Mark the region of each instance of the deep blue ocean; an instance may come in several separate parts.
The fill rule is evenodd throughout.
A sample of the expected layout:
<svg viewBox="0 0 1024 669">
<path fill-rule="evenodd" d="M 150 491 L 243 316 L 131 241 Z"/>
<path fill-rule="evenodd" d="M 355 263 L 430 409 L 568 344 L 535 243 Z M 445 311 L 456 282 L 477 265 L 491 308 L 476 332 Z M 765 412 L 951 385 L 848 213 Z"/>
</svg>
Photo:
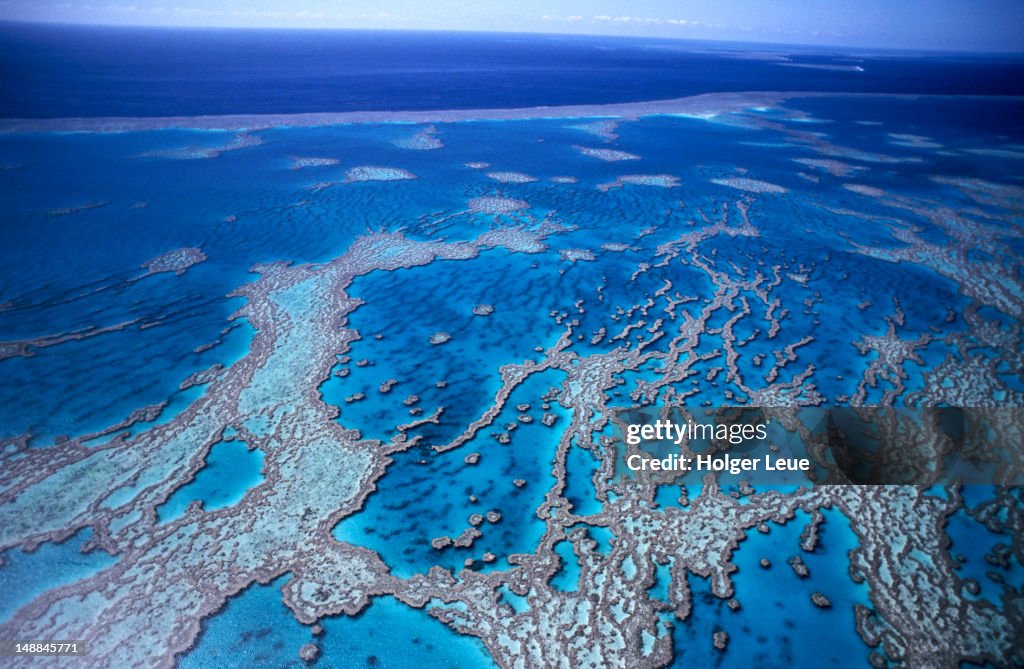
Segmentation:
<svg viewBox="0 0 1024 669">
<path fill-rule="evenodd" d="M 44 26 L 0 23 L 0 117 L 34 118 L 191 115 L 495 108 L 614 103 L 673 98 L 709 92 L 765 90 L 970 95 L 1024 95 L 1024 56 L 990 56 L 772 47 L 773 57 L 764 45 L 682 42 L 672 40 L 577 36 L 428 32 L 186 29 Z M 777 54 L 787 54 L 789 61 L 777 60 Z"/>
</svg>

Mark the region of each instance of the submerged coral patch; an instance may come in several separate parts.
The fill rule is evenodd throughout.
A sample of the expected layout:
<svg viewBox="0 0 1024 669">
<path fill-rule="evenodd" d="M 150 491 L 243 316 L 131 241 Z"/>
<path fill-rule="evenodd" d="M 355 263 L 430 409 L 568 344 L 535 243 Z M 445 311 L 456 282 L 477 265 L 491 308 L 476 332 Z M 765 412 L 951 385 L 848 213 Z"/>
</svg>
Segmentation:
<svg viewBox="0 0 1024 669">
<path fill-rule="evenodd" d="M 680 186 L 680 179 L 676 176 L 665 174 L 640 174 L 638 175 L 626 175 L 618 177 L 615 181 L 601 184 L 598 185 L 598 189 L 605 192 L 613 189 L 620 188 L 627 185 L 642 186 L 650 186 L 664 188 L 672 188 Z"/>
<path fill-rule="evenodd" d="M 416 175 L 406 170 L 397 168 L 385 167 L 359 166 L 347 170 L 345 174 L 345 182 L 390 181 L 410 180 L 416 179 Z"/>
<path fill-rule="evenodd" d="M 583 155 L 607 162 L 616 162 L 634 160 L 639 160 L 641 156 L 624 151 L 602 148 L 596 148 L 577 146 L 575 148 Z"/>
<path fill-rule="evenodd" d="M 296 170 L 315 167 L 325 167 L 338 165 L 341 162 L 335 158 L 313 157 L 297 157 L 292 159 L 291 169 Z"/>
<path fill-rule="evenodd" d="M 433 150 L 445 147 L 439 136 L 439 132 L 435 126 L 430 125 L 411 136 L 393 141 L 394 145 L 400 148 L 414 150 Z"/>
<path fill-rule="evenodd" d="M 499 214 L 510 213 L 529 209 L 530 205 L 525 201 L 517 199 L 492 196 L 487 197 L 480 197 L 471 199 L 468 203 L 469 210 L 477 213 L 494 214 Z"/>
<path fill-rule="evenodd" d="M 715 178 L 710 180 L 713 184 L 729 187 L 735 189 L 753 193 L 761 193 L 780 194 L 788 192 L 787 188 L 768 182 L 751 178 L 739 177 L 731 177 L 727 178 Z"/>
<path fill-rule="evenodd" d="M 487 173 L 487 177 L 501 183 L 523 184 L 538 181 L 536 177 L 519 172 L 509 171 L 498 171 Z"/>
</svg>

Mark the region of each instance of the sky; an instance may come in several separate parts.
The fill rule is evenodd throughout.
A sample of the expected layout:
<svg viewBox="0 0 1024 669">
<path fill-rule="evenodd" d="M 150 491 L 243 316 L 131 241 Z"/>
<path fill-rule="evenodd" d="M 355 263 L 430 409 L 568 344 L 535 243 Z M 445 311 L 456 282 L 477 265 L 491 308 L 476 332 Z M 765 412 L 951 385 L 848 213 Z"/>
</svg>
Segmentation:
<svg viewBox="0 0 1024 669">
<path fill-rule="evenodd" d="M 501 3 L 488 0 L 142 0 L 88 1 L 50 0 L 0 0 L 0 20 L 64 23 L 161 26 L 456 30 L 611 35 L 878 48 L 973 51 L 1024 52 L 1024 0 L 630 0 L 511 0 Z"/>
</svg>

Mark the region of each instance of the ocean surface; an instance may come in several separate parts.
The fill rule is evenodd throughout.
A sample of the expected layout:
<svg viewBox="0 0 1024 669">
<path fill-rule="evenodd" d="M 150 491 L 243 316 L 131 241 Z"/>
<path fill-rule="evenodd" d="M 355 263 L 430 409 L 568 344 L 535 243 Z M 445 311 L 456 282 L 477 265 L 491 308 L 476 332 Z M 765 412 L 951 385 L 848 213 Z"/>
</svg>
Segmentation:
<svg viewBox="0 0 1024 669">
<path fill-rule="evenodd" d="M 759 90 L 968 95 L 1024 95 L 1024 58 L 1019 55 L 928 54 L 872 50 L 828 50 L 794 47 L 627 38 L 513 34 L 359 31 L 288 31 L 46 26 L 0 23 L 0 117 L 44 118 L 122 116 L 131 117 L 401 110 L 504 108 L 628 102 L 674 98 L 704 93 Z"/>
<path fill-rule="evenodd" d="M 557 344 L 570 311 L 580 335 L 570 346 L 581 357 L 609 354 L 618 344 L 592 333 L 627 322 L 618 307 L 641 304 L 666 284 L 702 303 L 718 284 L 694 264 L 656 265 L 665 245 L 745 202 L 760 237 L 719 235 L 699 242 L 719 282 L 784 265 L 772 294 L 786 310 L 780 340 L 800 342 L 799 363 L 781 369 L 777 380 L 790 383 L 813 360 L 815 386 L 828 404 L 846 402 L 879 354 L 856 346 L 864 336 L 929 337 L 906 365 L 900 398 L 935 390 L 928 373 L 968 353 L 992 361 L 991 402 L 1012 403 L 1024 393 L 1016 341 L 977 334 L 967 316 L 997 264 L 1008 299 L 985 302 L 977 311 L 1001 334 L 1020 327 L 1007 304 L 1020 300 L 1024 97 L 1021 58 L 717 46 L 650 40 L 515 35 L 288 32 L 39 27 L 0 25 L 0 118 L 42 118 L 498 108 L 642 101 L 713 92 L 769 90 L 932 95 L 799 98 L 717 117 L 656 116 L 606 128 L 581 118 L 421 124 L 367 124 L 229 132 L 180 128 L 118 133 L 0 133 L 0 345 L 0 439 L 42 449 L 117 425 L 141 407 L 166 403 L 160 412 L 116 431 L 131 436 L 170 423 L 210 388 L 196 373 L 237 364 L 248 353 L 255 329 L 234 314 L 245 302 L 232 291 L 259 279 L 259 263 L 327 264 L 369 230 L 398 230 L 418 241 L 472 240 L 490 230 L 556 220 L 561 226 L 536 254 L 489 248 L 476 257 L 358 275 L 346 291 L 362 302 L 344 323 L 360 334 L 316 390 L 342 426 L 387 442 L 397 425 L 444 405 L 439 421 L 414 429 L 422 444 L 394 456 L 361 509 L 328 528 L 333 539 L 375 550 L 392 575 L 406 580 L 436 567 L 489 574 L 513 568 L 512 554 L 533 552 L 548 526 L 535 512 L 556 481 L 550 465 L 572 410 L 541 398 L 566 377 L 554 369 L 519 385 L 493 423 L 458 449 L 438 454 L 429 445 L 448 443 L 491 406 L 501 385 L 499 370 Z M 871 587 L 848 576 L 849 553 L 859 542 L 849 518 L 829 509 L 815 553 L 800 552 L 806 512 L 764 534 L 751 530 L 734 554 L 737 612 L 712 593 L 708 579 L 688 574 L 694 611 L 672 631 L 677 666 L 866 666 L 870 649 L 856 632 L 853 606 L 871 604 Z M 313 642 L 327 667 L 494 666 L 481 642 L 385 595 L 357 616 L 328 616 L 319 635 L 297 621 L 280 599 L 290 575 L 259 576 L 205 620 L 191 650 L 177 656 L 181 667 L 302 666 L 297 649 Z M 68 539 L 0 552 L 0 624 L 43 593 L 91 577 L 101 582 L 121 556 L 88 549 L 89 528 L 69 528 Z M 153 507 L 155 534 L 202 501 L 200 515 L 236 508 L 259 487 L 303 484 L 266 478 L 266 459 L 226 433 L 195 476 Z M 985 557 L 1005 538 L 962 511 L 950 516 L 944 560 L 956 552 L 989 603 L 1024 583 L 1024 570 L 1013 557 L 995 579 Z M 998 240 L 999 262 L 987 250 L 901 262 L 883 256 L 905 244 L 903 220 L 932 251 L 960 243 L 955 231 L 927 217 L 940 204 L 990 223 L 985 241 Z M 602 511 L 592 483 L 599 459 L 576 443 L 568 454 L 565 497 L 581 517 Z M 764 338 L 763 308 L 749 294 L 755 317 L 735 324 L 736 339 L 749 339 L 738 365 L 760 384 L 781 344 Z M 727 404 L 742 392 L 716 375 L 722 360 L 706 359 L 677 384 L 696 403 Z M 472 547 L 433 548 L 432 538 L 460 534 L 470 513 L 501 512 Z M 577 590 L 580 568 L 568 537 L 554 544 L 563 566 L 550 583 L 559 593 Z M 181 271 L 149 273 L 142 266 L 170 250 L 200 248 L 206 259 Z M 665 371 L 652 363 L 623 373 L 608 405 L 629 407 L 631 390 Z M 470 211 L 477 197 L 522 201 L 528 208 L 506 216 Z M 703 351 L 716 350 L 729 312 L 710 321 Z M 616 538 L 606 527 L 583 524 L 605 554 Z M 668 485 L 656 497 L 659 512 L 678 505 L 679 486 Z M 710 635 L 725 628 L 734 640 L 725 657 L 710 647 Z M 668 599 L 668 567 L 660 564 L 650 596 Z M 785 562 L 802 553 L 813 575 L 800 580 Z M 864 404 L 884 402 L 890 384 L 866 387 Z M 810 602 L 814 591 L 828 592 L 833 607 L 821 610 Z M 986 487 L 969 492 L 971 505 L 992 498 Z M 504 600 L 519 611 L 524 599 L 506 591 Z M 429 343 L 438 331 L 451 336 L 442 346 Z M 469 451 L 483 454 L 477 465 L 465 466 Z M 554 429 L 539 422 L 550 411 Z"/>
</svg>

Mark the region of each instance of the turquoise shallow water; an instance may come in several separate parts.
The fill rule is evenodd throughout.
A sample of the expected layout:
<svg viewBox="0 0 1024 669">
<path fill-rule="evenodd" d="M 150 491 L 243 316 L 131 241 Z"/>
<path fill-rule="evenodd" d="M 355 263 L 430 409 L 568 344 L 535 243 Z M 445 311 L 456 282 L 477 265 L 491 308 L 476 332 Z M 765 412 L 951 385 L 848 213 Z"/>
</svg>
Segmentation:
<svg viewBox="0 0 1024 669">
<path fill-rule="evenodd" d="M 197 500 L 202 501 L 204 511 L 211 511 L 232 505 L 240 501 L 247 491 L 262 482 L 261 470 L 263 459 L 261 451 L 251 450 L 241 441 L 224 441 L 214 445 L 207 456 L 205 464 L 192 481 L 181 487 L 162 505 L 157 508 L 158 517 L 163 523 L 183 515 L 190 503 Z"/>
<path fill-rule="evenodd" d="M 964 559 L 956 574 L 962 579 L 975 579 L 980 589 L 977 596 L 999 606 L 1003 596 L 1013 588 L 1020 589 L 1024 583 L 1024 568 L 1010 551 L 1006 565 L 994 565 L 985 557 L 995 555 L 994 550 L 998 547 L 1006 548 L 1011 545 L 1014 539 L 1009 533 L 995 533 L 973 519 L 965 511 L 960 510 L 948 518 L 946 532 L 951 541 L 948 551 L 950 556 L 957 560 Z M 964 486 L 962 493 L 967 504 L 972 505 L 985 500 L 992 493 L 989 486 Z"/>
<path fill-rule="evenodd" d="M 71 584 L 80 579 L 88 577 L 111 566 L 116 562 L 116 558 L 102 551 L 81 552 L 81 548 L 90 538 L 91 530 L 85 529 L 59 544 L 45 543 L 32 552 L 24 552 L 13 548 L 0 554 L 4 562 L 0 568 L 0 622 L 10 619 L 17 609 L 29 603 L 36 597 L 50 589 Z"/>
<path fill-rule="evenodd" d="M 518 424 L 508 445 L 500 444 L 491 434 L 495 428 L 485 429 L 460 449 L 438 454 L 427 448 L 417 448 L 394 456 L 394 461 L 361 512 L 341 521 L 333 533 L 339 540 L 374 548 L 399 577 L 425 572 L 435 563 L 459 571 L 467 558 L 476 560 L 474 568 L 486 570 L 508 567 L 507 558 L 511 553 L 531 552 L 546 528 L 534 513 L 554 481 L 550 463 L 556 447 L 557 431 L 541 425 L 537 409 L 529 412 L 538 417 L 530 424 Z M 452 546 L 439 551 L 431 546 L 431 539 L 444 536 L 456 537 L 470 526 L 470 515 L 497 510 L 502 518 L 496 523 L 485 521 L 477 527 L 483 533 L 469 549 Z M 517 422 L 519 401 L 542 394 L 550 385 L 550 376 L 534 376 L 512 394 L 510 403 L 495 421 L 495 427 Z M 481 454 L 477 465 L 467 465 L 463 459 L 472 451 Z M 489 551 L 498 558 L 492 563 L 481 562 L 484 553 Z M 564 410 L 553 409 L 563 424 L 566 420 Z M 516 478 L 526 481 L 522 488 L 515 485 Z M 429 438 L 433 430 L 422 433 Z"/>
<path fill-rule="evenodd" d="M 376 667 L 396 669 L 417 669 L 421 667 L 467 668 L 492 666 L 480 641 L 456 634 L 421 610 L 414 609 L 389 598 L 378 598 L 358 616 L 327 619 L 321 622 L 324 631 L 317 637 L 311 627 L 299 624 L 281 601 L 280 588 L 287 582 L 287 575 L 265 585 L 255 584 L 230 600 L 221 612 L 204 624 L 202 633 L 195 647 L 178 659 L 181 669 L 215 668 L 240 669 L 256 666 L 293 667 L 307 666 L 298 656 L 299 649 L 306 643 L 316 643 L 322 656 L 319 665 L 349 669 Z"/>
<path fill-rule="evenodd" d="M 340 407 L 339 423 L 362 430 L 365 437 L 386 438 L 394 434 L 394 426 L 414 420 L 403 400 L 414 395 L 420 399 L 415 405 L 429 416 L 438 405 L 444 407 L 440 425 L 431 427 L 429 443 L 443 443 L 453 439 L 488 406 L 500 384 L 497 368 L 537 356 L 534 347 L 554 345 L 559 333 L 553 323 L 537 323 L 536 313 L 556 305 L 550 279 L 541 268 L 531 269 L 534 258 L 495 250 L 485 252 L 474 264 L 474 281 L 459 281 L 465 263 L 445 261 L 397 272 L 377 272 L 354 281 L 351 292 L 367 302 L 353 314 L 348 324 L 361 332 L 362 339 L 352 344 L 349 363 L 339 365 L 335 372 L 346 369 L 348 376 L 333 376 L 320 387 L 326 402 Z M 430 345 L 429 338 L 436 332 L 447 332 L 452 338 L 444 345 Z M 472 309 L 482 303 L 491 305 L 495 312 L 489 316 L 474 316 Z M 505 276 L 517 276 L 516 290 L 504 291 Z M 379 393 L 379 386 L 391 378 L 398 381 L 387 394 Z M 347 404 L 345 398 L 362 392 L 367 399 Z M 439 381 L 447 383 L 443 389 L 436 386 Z M 365 360 L 371 364 L 361 367 L 358 363 Z"/>
<path fill-rule="evenodd" d="M 830 260 L 811 272 L 811 278 L 847 277 L 829 287 L 832 297 L 815 308 L 817 322 L 791 318 L 790 331 L 817 337 L 807 354 L 829 351 L 830 371 L 850 378 L 864 363 L 849 344 L 849 333 L 876 330 L 897 296 L 912 329 L 920 329 L 950 308 L 966 304 L 950 281 L 928 271 L 849 255 L 846 242 L 828 234 L 806 235 L 807 227 L 822 232 L 822 204 L 871 210 L 872 203 L 839 187 L 845 180 L 924 193 L 939 188 L 926 178 L 935 173 L 996 178 L 1014 166 L 1011 159 L 959 153 L 953 158 L 891 144 L 877 127 L 858 125 L 855 121 L 903 113 L 905 124 L 885 126 L 886 132 L 948 132 L 944 102 L 910 114 L 885 101 L 849 108 L 802 100 L 795 104 L 832 121 L 820 126 L 838 142 L 924 161 L 868 169 L 843 180 L 823 175 L 819 185 L 800 180 L 794 158 L 815 155 L 797 144 L 768 153 L 758 146 L 773 133 L 678 118 L 656 118 L 622 126 L 613 147 L 633 151 L 642 159 L 611 164 L 579 154 L 574 145 L 603 146 L 600 140 L 556 120 L 444 125 L 441 135 L 446 147 L 435 151 L 408 151 L 391 143 L 415 132 L 411 126 L 361 126 L 260 131 L 264 144 L 199 160 L 176 160 L 144 154 L 187 146 L 220 146 L 231 140 L 230 133 L 170 130 L 112 135 L 7 135 L 0 139 L 0 155 L 13 168 L 0 171 L 0 188 L 9 224 L 0 229 L 0 260 L 17 271 L 0 274 L 0 293 L 16 307 L 0 311 L 0 336 L 9 341 L 131 321 L 158 323 L 36 350 L 36 359 L 4 359 L 4 374 L 18 382 L 0 390 L 0 430 L 8 436 L 29 430 L 44 444 L 57 435 L 115 423 L 140 404 L 167 400 L 186 376 L 213 363 L 235 360 L 237 345 L 222 345 L 197 355 L 191 350 L 217 340 L 237 302 L 221 297 L 249 279 L 252 263 L 272 260 L 319 261 L 335 257 L 366 227 L 405 227 L 412 235 L 476 236 L 490 224 L 487 216 L 461 217 L 436 229 L 418 221 L 429 212 L 460 211 L 474 195 L 509 195 L 529 201 L 538 217 L 551 210 L 580 230 L 549 239 L 554 250 L 613 242 L 633 243 L 637 251 L 598 254 L 596 262 L 568 265 L 552 253 L 518 257 L 496 250 L 458 268 L 473 281 L 453 281 L 447 263 L 357 280 L 352 290 L 368 302 L 355 316 L 365 337 L 389 327 L 391 341 L 397 322 L 418 337 L 430 327 L 470 330 L 457 345 L 487 347 L 487 365 L 524 358 L 535 345 L 548 345 L 558 330 L 543 314 L 585 298 L 584 330 L 605 320 L 615 299 L 655 290 L 669 277 L 685 292 L 706 290 L 706 278 L 681 267 L 651 270 L 637 286 L 626 281 L 637 264 L 680 227 L 661 223 L 663 211 L 682 202 L 709 212 L 739 192 L 707 183 L 742 166 L 754 177 L 792 188 L 797 196 L 759 197 L 754 209 L 763 238 L 709 241 L 724 262 L 748 251 L 768 262 Z M 200 246 L 210 259 L 179 277 L 167 274 L 125 285 L 145 260 L 181 246 Z M 315 193 L 304 190 L 314 183 L 342 179 L 347 168 L 362 164 L 402 167 L 420 177 L 411 181 L 338 185 Z M 487 161 L 493 170 L 518 170 L 542 179 L 563 174 L 579 177 L 579 184 L 499 184 L 464 163 Z M 594 187 L 628 173 L 668 173 L 682 177 L 679 189 L 625 187 L 602 193 Z M 851 241 L 896 244 L 884 229 L 851 224 L 840 229 Z M 976 129 L 941 141 L 965 148 L 1006 142 Z M 334 156 L 339 165 L 289 170 L 295 156 Z M 496 306 L 495 318 L 471 318 L 466 309 L 483 300 Z M 411 372 L 410 362 L 382 345 L 378 357 Z M 47 211 L 109 201 L 105 206 L 54 217 Z M 634 242 L 634 234 L 648 225 L 659 226 L 658 233 Z M 802 288 L 780 288 L 780 297 L 803 300 Z M 823 373 L 822 388 L 831 393 L 845 389 Z M 607 302 L 596 305 L 592 291 L 603 284 Z M 363 341 L 354 346 L 368 358 L 374 348 Z M 962 196 L 947 188 L 941 195 L 957 202 Z M 147 372 L 126 377 L 120 365 Z M 15 387 L 36 387 L 40 392 L 18 393 Z M 864 310 L 851 308 L 866 299 L 872 304 Z M 416 318 L 401 319 L 398 306 Z M 393 292 L 399 302 L 379 298 Z"/>
<path fill-rule="evenodd" d="M 822 157 L 779 133 L 690 118 L 660 117 L 623 125 L 609 147 L 635 153 L 640 159 L 613 163 L 584 156 L 574 146 L 605 147 L 601 140 L 558 120 L 443 124 L 437 129 L 445 147 L 419 152 L 395 145 L 421 128 L 389 124 L 258 131 L 262 144 L 204 159 L 178 160 L 156 152 L 192 147 L 193 153 L 232 141 L 231 133 L 171 130 L 105 135 L 0 135 L 0 205 L 5 213 L 0 242 L 0 340 L 20 340 L 139 320 L 122 330 L 36 350 L 34 356 L 0 359 L 0 439 L 30 432 L 33 446 L 48 446 L 58 434 L 81 434 L 118 422 L 141 405 L 170 401 L 161 422 L 185 409 L 203 389 L 178 390 L 184 378 L 215 363 L 229 365 L 245 353 L 253 332 L 245 323 L 223 332 L 241 302 L 227 293 L 255 278 L 248 268 L 265 261 L 322 262 L 339 256 L 365 229 L 401 229 L 412 238 L 470 239 L 497 225 L 490 215 L 461 215 L 438 222 L 479 196 L 525 199 L 537 219 L 550 215 L 571 228 L 551 237 L 544 253 L 516 254 L 492 248 L 477 258 L 357 277 L 347 292 L 364 301 L 346 323 L 362 334 L 320 387 L 324 402 L 339 408 L 338 422 L 371 438 L 390 440 L 396 425 L 445 407 L 439 423 L 412 430 L 423 444 L 396 456 L 361 511 L 333 528 L 337 538 L 374 549 L 398 577 L 422 574 L 435 564 L 457 571 L 468 557 L 481 571 L 507 570 L 509 554 L 532 551 L 546 526 L 534 514 L 552 484 L 551 459 L 570 416 L 556 404 L 554 428 L 543 427 L 540 396 L 564 380 L 563 373 L 538 374 L 517 390 L 495 423 L 458 450 L 438 455 L 429 446 L 449 442 L 488 407 L 499 385 L 498 367 L 536 356 L 535 347 L 551 347 L 562 331 L 550 311 L 565 311 L 586 336 L 571 345 L 580 356 L 611 351 L 616 344 L 589 338 L 615 315 L 615 305 L 635 303 L 672 280 L 675 291 L 702 301 L 713 289 L 705 273 L 683 263 L 653 268 L 630 283 L 639 262 L 649 262 L 661 244 L 691 230 L 690 222 L 745 194 L 709 181 L 741 175 L 790 188 L 790 193 L 756 195 L 750 208 L 761 237 L 722 237 L 703 243 L 720 268 L 787 265 L 808 282 L 788 281 L 774 293 L 791 312 L 783 324 L 787 341 L 815 337 L 778 377 L 786 382 L 812 360 L 819 368 L 814 383 L 830 403 L 851 392 L 875 354 L 861 356 L 851 342 L 863 335 L 881 335 L 898 299 L 907 336 L 964 323 L 945 314 L 969 304 L 954 282 L 922 267 L 884 262 L 851 252 L 850 242 L 887 248 L 900 246 L 887 226 L 824 210 L 847 208 L 881 215 L 883 207 L 842 187 L 851 181 L 906 194 L 939 197 L 959 207 L 976 206 L 959 191 L 930 181 L 933 174 L 1007 181 L 1020 170 L 1012 157 L 970 154 L 978 146 L 1020 146 L 1019 128 L 956 125 L 957 101 L 803 101 L 793 104 L 824 122 L 803 125 L 858 149 L 921 162 L 883 163 L 845 158 L 863 169 L 848 177 L 801 178 L 795 158 Z M 845 573 L 851 534 L 844 519 L 829 513 L 820 550 L 803 556 L 813 577 L 799 581 L 784 561 L 797 552 L 800 520 L 748 538 L 735 553 L 738 612 L 731 612 L 694 576 L 695 612 L 674 631 L 680 666 L 756 658 L 760 666 L 838 666 L 868 653 L 853 629 L 852 606 L 867 596 Z M 421 612 L 381 598 L 359 617 L 326 620 L 323 653 L 364 667 L 372 655 L 380 666 L 477 666 L 487 662 L 477 641 L 455 635 Z M 250 588 L 210 619 L 196 649 L 182 658 L 182 666 L 289 665 L 312 635 L 279 602 L 280 582 Z M 108 555 L 78 553 L 84 534 L 29 554 L 7 551 L 0 581 L 9 584 L 0 609 L 7 616 L 46 589 L 97 573 L 114 562 Z M 260 455 L 229 441 L 215 446 L 204 469 L 159 510 L 165 522 L 198 498 L 207 509 L 229 506 L 260 481 Z M 979 579 L 984 597 L 994 602 L 1000 593 L 985 573 L 984 554 L 1002 540 L 959 513 L 950 520 L 951 551 L 967 558 L 961 574 Z M 581 515 L 600 511 L 590 483 L 596 460 L 576 445 L 569 453 L 567 496 Z M 130 283 L 148 259 L 186 245 L 200 247 L 209 259 L 178 276 L 166 273 Z M 470 513 L 502 512 L 471 548 L 433 549 L 431 538 L 457 535 L 469 526 Z M 400 168 L 418 177 L 398 182 L 339 183 L 313 191 L 313 184 L 343 181 L 347 170 L 364 164 Z M 908 369 L 907 388 L 914 391 L 954 347 L 937 335 Z M 597 188 L 627 174 L 664 174 L 681 179 L 676 189 L 629 185 L 604 192 Z M 756 340 L 741 351 L 738 366 L 759 384 L 768 369 L 754 365 L 756 355 L 770 356 L 779 343 Z M 610 392 L 616 406 L 630 405 L 629 390 L 660 371 L 653 362 Z M 929 135 L 948 153 L 892 144 L 889 132 Z M 579 569 L 564 541 L 557 546 L 565 565 L 554 585 L 574 589 Z M 726 385 L 703 383 L 695 402 L 726 403 Z M 710 648 L 711 633 L 720 627 L 731 633 L 734 646 L 722 657 Z M 501 184 L 485 175 L 492 170 L 525 172 L 539 181 Z M 335 157 L 338 165 L 291 170 L 295 157 Z M 719 361 L 699 362 L 681 389 L 697 384 Z M 558 254 L 571 249 L 590 249 L 595 259 L 570 263 Z M 829 595 L 834 607 L 823 612 L 809 602 L 815 589 Z M 678 491 L 664 486 L 655 500 L 661 508 L 675 504 Z M 494 438 L 509 423 L 517 424 L 508 446 Z M 1012 369 L 999 374 L 1010 389 L 1022 386 Z M 559 174 L 578 177 L 576 185 L 545 181 Z M 991 108 L 1018 110 L 1020 102 L 990 101 Z M 471 314 L 477 303 L 494 306 L 490 317 Z M 452 335 L 443 346 L 428 343 L 437 331 Z M 754 325 L 739 324 L 737 337 L 754 335 Z M 926 230 L 927 240 L 947 243 L 941 232 Z M 607 242 L 629 245 L 619 252 L 600 248 Z M 595 528 L 591 533 L 605 547 L 610 537 Z M 388 394 L 377 390 L 388 379 L 398 379 Z M 471 451 L 482 455 L 475 466 L 463 462 Z M 1024 252 L 1024 240 L 1010 239 L 1008 247 Z M 772 559 L 772 570 L 760 570 L 759 557 Z M 468 168 L 474 160 L 492 164 L 487 170 Z M 667 587 L 661 568 L 654 593 Z M 683 218 L 665 215 L 685 207 Z"/>
<path fill-rule="evenodd" d="M 802 513 L 784 526 L 772 525 L 769 535 L 751 530 L 732 557 L 737 570 L 732 576 L 735 598 L 742 604 L 738 611 L 729 610 L 725 601 L 712 594 L 709 580 L 691 576 L 688 580 L 693 593 L 693 611 L 687 621 L 678 624 L 674 640 L 677 656 L 674 666 L 703 666 L 742 667 L 754 665 L 764 667 L 823 666 L 863 666 L 870 651 L 854 630 L 854 604 L 869 605 L 867 585 L 853 583 L 847 573 L 847 552 L 857 544 L 848 522 L 840 513 L 829 511 L 820 530 L 819 544 L 814 552 L 806 553 L 800 549 L 800 534 L 809 517 Z M 723 629 L 730 634 L 729 652 L 721 653 L 711 646 L 712 634 Z M 800 556 L 811 572 L 808 578 L 800 579 L 786 562 L 789 556 Z M 817 608 L 810 599 L 815 590 L 824 593 L 833 605 L 828 609 Z M 763 556 L 773 563 L 765 570 L 758 563 Z"/>
</svg>

